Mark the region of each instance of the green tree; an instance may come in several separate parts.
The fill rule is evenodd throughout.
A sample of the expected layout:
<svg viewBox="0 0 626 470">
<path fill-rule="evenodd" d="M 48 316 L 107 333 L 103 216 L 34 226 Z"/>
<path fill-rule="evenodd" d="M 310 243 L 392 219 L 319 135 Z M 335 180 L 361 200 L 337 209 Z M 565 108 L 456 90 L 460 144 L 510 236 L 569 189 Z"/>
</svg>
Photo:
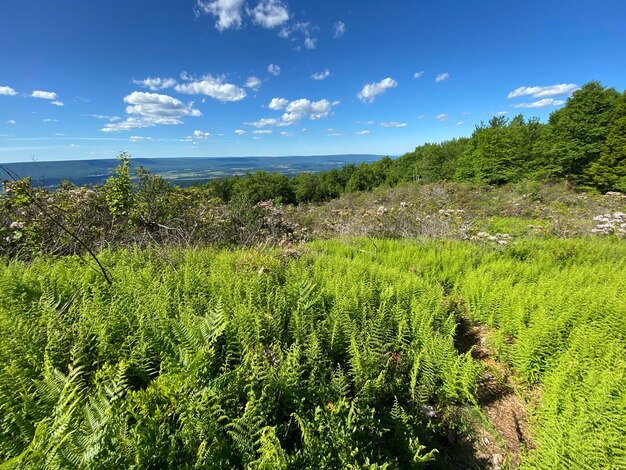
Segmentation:
<svg viewBox="0 0 626 470">
<path fill-rule="evenodd" d="M 547 145 L 546 158 L 548 159 L 547 166 L 551 168 L 552 173 L 558 176 L 570 177 L 577 182 L 584 182 L 583 174 L 590 164 L 599 158 L 611 126 L 616 102 L 619 96 L 618 92 L 612 88 L 608 89 L 604 87 L 597 81 L 592 81 L 584 85 L 581 89 L 576 91 L 564 107 L 552 113 L 549 119 L 550 135 L 551 142 Z"/>
<path fill-rule="evenodd" d="M 594 186 L 603 191 L 615 190 L 626 192 L 626 90 L 617 101 L 612 125 L 603 148 L 599 159 L 592 164 L 588 172 L 587 176 Z"/>
<path fill-rule="evenodd" d="M 104 190 L 105 198 L 111 214 L 115 217 L 129 216 L 133 201 L 132 186 L 130 166 L 130 154 L 123 151 L 117 157 L 119 163 L 114 171 L 114 175 L 107 180 L 104 186 Z"/>
</svg>

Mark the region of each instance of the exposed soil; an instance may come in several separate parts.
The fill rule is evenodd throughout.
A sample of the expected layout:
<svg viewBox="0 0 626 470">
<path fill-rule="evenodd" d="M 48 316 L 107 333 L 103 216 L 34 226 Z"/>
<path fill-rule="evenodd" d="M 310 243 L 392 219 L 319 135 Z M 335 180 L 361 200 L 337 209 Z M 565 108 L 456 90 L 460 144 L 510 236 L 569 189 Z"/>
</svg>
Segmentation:
<svg viewBox="0 0 626 470">
<path fill-rule="evenodd" d="M 449 456 L 445 451 L 444 457 L 451 468 L 466 469 L 497 469 L 516 468 L 520 462 L 521 454 L 525 451 L 533 448 L 525 403 L 515 391 L 517 387 L 513 380 L 512 370 L 496 360 L 486 344 L 486 339 L 489 332 L 487 328 L 473 324 L 461 317 L 456 336 L 455 345 L 460 354 L 471 351 L 472 357 L 484 366 L 485 370 L 478 384 L 477 397 L 479 406 L 488 423 L 477 420 L 471 424 L 473 439 L 453 434 L 449 436 L 450 443 L 456 446 Z"/>
</svg>

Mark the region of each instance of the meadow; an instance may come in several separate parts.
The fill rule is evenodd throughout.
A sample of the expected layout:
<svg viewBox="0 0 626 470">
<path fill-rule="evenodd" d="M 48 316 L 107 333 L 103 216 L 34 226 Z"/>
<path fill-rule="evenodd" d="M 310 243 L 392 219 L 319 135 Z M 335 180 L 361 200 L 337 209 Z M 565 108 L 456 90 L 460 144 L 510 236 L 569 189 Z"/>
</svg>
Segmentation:
<svg viewBox="0 0 626 470">
<path fill-rule="evenodd" d="M 454 450 L 462 442 L 475 446 L 477 428 L 489 431 L 502 456 L 501 467 L 556 469 L 626 469 L 626 245 L 616 237 L 561 239 L 537 237 L 500 245 L 487 240 L 398 240 L 367 238 L 320 240 L 289 248 L 212 248 L 122 249 L 101 252 L 100 258 L 113 280 L 109 285 L 86 257 L 38 258 L 30 262 L 10 261 L 0 266 L 0 460 L 3 468 L 138 468 L 463 468 Z M 497 370 L 509 371 L 508 385 L 525 405 L 530 435 L 516 455 L 509 454 L 481 406 L 480 394 L 485 382 L 504 382 Z M 474 325 L 483 333 L 472 349 L 459 347 L 462 325 Z M 477 348 L 487 349 L 498 370 L 471 353 Z M 477 460 L 478 468 L 491 463 Z"/>
</svg>

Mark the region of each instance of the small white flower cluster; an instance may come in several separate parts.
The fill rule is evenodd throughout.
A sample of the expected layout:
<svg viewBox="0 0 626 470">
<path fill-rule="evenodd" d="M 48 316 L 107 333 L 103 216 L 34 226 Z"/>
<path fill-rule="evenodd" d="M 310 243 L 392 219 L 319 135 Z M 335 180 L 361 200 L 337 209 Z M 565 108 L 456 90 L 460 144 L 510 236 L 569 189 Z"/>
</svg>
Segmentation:
<svg viewBox="0 0 626 470">
<path fill-rule="evenodd" d="M 604 235 L 617 234 L 621 236 L 626 235 L 626 214 L 622 212 L 616 212 L 612 214 L 608 213 L 596 216 L 593 220 L 597 222 L 596 227 L 590 232 Z"/>
<path fill-rule="evenodd" d="M 9 226 L 9 229 L 13 231 L 14 230 L 16 230 L 23 229 L 25 225 L 24 222 L 13 221 Z"/>
<path fill-rule="evenodd" d="M 390 210 L 383 206 L 380 206 L 377 211 L 377 215 L 380 216 L 382 216 Z"/>
<path fill-rule="evenodd" d="M 606 193 L 606 196 L 610 196 L 622 198 L 626 198 L 626 195 L 620 192 L 614 191 L 610 191 Z"/>
<path fill-rule="evenodd" d="M 441 217 L 448 217 L 459 216 L 465 213 L 465 211 L 461 209 L 440 209 L 438 212 Z"/>
<path fill-rule="evenodd" d="M 474 236 L 470 238 L 471 240 L 486 241 L 492 242 L 496 243 L 500 245 L 508 245 L 512 240 L 511 235 L 504 233 L 497 233 L 496 235 L 492 235 L 487 232 L 479 232 Z"/>
</svg>

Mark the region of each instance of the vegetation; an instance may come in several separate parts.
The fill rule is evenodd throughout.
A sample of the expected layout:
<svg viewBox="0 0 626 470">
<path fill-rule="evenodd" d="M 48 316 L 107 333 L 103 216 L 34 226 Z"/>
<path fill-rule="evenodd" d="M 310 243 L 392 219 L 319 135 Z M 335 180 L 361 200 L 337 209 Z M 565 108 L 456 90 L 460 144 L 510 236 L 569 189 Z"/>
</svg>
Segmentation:
<svg viewBox="0 0 626 470">
<path fill-rule="evenodd" d="M 6 180 L 0 202 L 0 469 L 214 468 L 450 468 L 456 460 L 452 448 L 477 441 L 485 431 L 504 454 L 504 465 L 533 469 L 626 468 L 626 223 L 626 144 L 626 95 L 592 82 L 582 87 L 545 125 L 533 119 L 496 117 L 478 127 L 470 138 L 425 145 L 402 157 L 292 178 L 261 172 L 187 188 L 176 187 L 138 167 L 133 178 L 128 153 L 120 154 L 117 172 L 101 187 L 77 187 L 66 181 L 55 192 L 32 186 L 29 179 Z M 521 455 L 510 456 L 483 407 L 483 390 L 493 382 L 526 400 L 532 435 Z M 468 324 L 482 333 L 465 345 Z M 474 353 L 488 351 L 495 368 Z M 510 378 L 492 377 L 504 369 Z"/>
<path fill-rule="evenodd" d="M 446 446 L 446 429 L 457 426 L 454 410 L 474 403 L 480 367 L 469 355 L 455 351 L 456 326 L 460 314 L 494 328 L 490 340 L 503 360 L 516 369 L 523 384 L 542 384 L 543 392 L 535 420 L 537 449 L 530 451 L 524 465 L 530 468 L 623 468 L 626 463 L 626 396 L 623 385 L 626 375 L 626 296 L 622 287 L 626 274 L 626 248 L 621 242 L 601 239 L 530 241 L 505 248 L 484 243 L 357 241 L 312 243 L 301 254 L 283 250 L 170 251 L 166 260 L 151 250 L 108 253 L 101 255 L 115 282 L 110 286 L 78 258 L 6 264 L 0 272 L 0 404 L 0 456 L 12 468 L 405 468 L 443 464 L 437 452 Z"/>
</svg>

